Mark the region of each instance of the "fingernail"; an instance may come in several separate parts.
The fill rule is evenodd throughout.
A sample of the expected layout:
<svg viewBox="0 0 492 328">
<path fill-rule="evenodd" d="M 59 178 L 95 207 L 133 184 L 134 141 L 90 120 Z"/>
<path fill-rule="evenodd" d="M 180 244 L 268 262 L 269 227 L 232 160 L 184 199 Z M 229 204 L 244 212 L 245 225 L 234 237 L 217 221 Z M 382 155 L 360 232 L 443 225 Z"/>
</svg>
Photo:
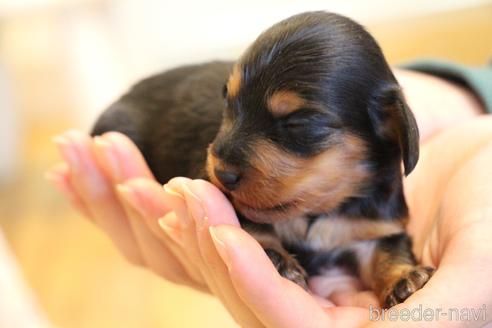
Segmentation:
<svg viewBox="0 0 492 328">
<path fill-rule="evenodd" d="M 183 247 L 184 246 L 181 240 L 178 236 L 178 230 L 171 226 L 166 223 L 164 218 L 160 218 L 159 220 L 158 218 L 158 223 L 162 230 L 166 233 L 168 237 L 179 245 Z"/>
<path fill-rule="evenodd" d="M 178 192 L 176 189 L 172 188 L 169 184 L 165 184 L 163 187 L 164 191 L 169 195 L 173 197 L 177 197 L 182 201 L 184 206 L 180 206 L 180 208 L 175 211 L 177 216 L 181 219 L 182 228 L 184 229 L 189 227 L 193 219 L 192 220 L 190 212 L 188 209 L 185 198 L 182 193 Z"/>
<path fill-rule="evenodd" d="M 70 140 L 62 136 L 56 136 L 52 138 L 53 142 L 57 145 L 62 156 L 68 164 L 72 171 L 79 171 L 80 167 L 80 159 L 78 154 Z"/>
<path fill-rule="evenodd" d="M 186 200 L 187 206 L 190 212 L 196 223 L 197 229 L 201 230 L 205 227 L 207 219 L 205 215 L 205 210 L 204 210 L 202 201 L 195 195 L 187 185 L 187 184 L 183 183 L 183 188 Z"/>
<path fill-rule="evenodd" d="M 44 177 L 47 181 L 53 185 L 55 189 L 59 192 L 65 197 L 72 198 L 71 192 L 63 182 L 63 178 L 59 175 L 55 173 L 51 172 L 47 172 Z"/>
<path fill-rule="evenodd" d="M 217 227 L 211 226 L 209 228 L 209 232 L 212 240 L 219 255 L 227 267 L 229 272 L 230 270 L 231 272 L 231 264 L 229 255 L 226 244 L 220 239 L 220 236 L 217 231 Z"/>
<path fill-rule="evenodd" d="M 145 218 L 147 214 L 143 208 L 141 206 L 142 202 L 139 198 L 138 193 L 132 188 L 126 185 L 122 184 L 117 184 L 116 189 L 118 193 L 123 199 L 133 212 L 143 218 Z"/>
<path fill-rule="evenodd" d="M 47 172 L 44 174 L 44 178 L 53 186 L 60 192 L 65 195 L 65 191 L 62 183 L 62 179 L 58 174 L 51 172 Z"/>
<path fill-rule="evenodd" d="M 119 194 L 123 196 L 124 200 L 132 206 L 132 208 L 135 208 L 135 205 L 133 199 L 133 190 L 129 187 L 125 185 L 121 184 L 117 184 L 119 185 L 116 185 L 116 189 Z"/>
<path fill-rule="evenodd" d="M 111 144 L 100 136 L 96 136 L 94 139 L 94 144 L 99 150 L 98 154 L 102 156 L 105 163 L 110 172 L 109 172 L 113 178 L 113 180 L 120 180 L 122 177 L 121 167 L 120 166 L 117 158 L 113 152 L 111 148 Z"/>
<path fill-rule="evenodd" d="M 118 194 L 122 196 L 127 205 L 129 205 L 131 210 L 136 214 L 145 219 L 149 215 L 145 209 L 145 203 L 142 199 L 138 192 L 133 188 L 127 185 L 123 184 L 117 184 L 116 187 Z"/>
<path fill-rule="evenodd" d="M 184 199 L 184 198 L 181 193 L 180 193 L 168 185 L 170 184 L 167 184 L 163 185 L 163 190 L 164 188 L 165 192 L 171 195 L 179 197 L 182 199 Z"/>
</svg>

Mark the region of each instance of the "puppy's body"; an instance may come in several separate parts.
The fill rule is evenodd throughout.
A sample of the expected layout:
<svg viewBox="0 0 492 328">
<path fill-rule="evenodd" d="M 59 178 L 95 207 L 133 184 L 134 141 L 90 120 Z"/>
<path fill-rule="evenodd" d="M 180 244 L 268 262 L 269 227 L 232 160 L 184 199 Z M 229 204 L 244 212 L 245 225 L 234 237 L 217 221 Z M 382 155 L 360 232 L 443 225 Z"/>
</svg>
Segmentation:
<svg viewBox="0 0 492 328">
<path fill-rule="evenodd" d="M 262 34 L 236 63 L 219 62 L 179 68 L 142 81 L 103 114 L 94 128 L 94 135 L 114 130 L 127 134 L 139 147 L 156 177 L 162 183 L 175 176 L 209 179 L 228 195 L 236 210 L 244 228 L 248 229 L 262 245 L 282 275 L 305 287 L 307 277 L 329 276 L 334 272 L 357 276 L 378 294 L 383 305 L 388 307 L 403 301 L 427 282 L 433 270 L 418 266 L 411 250 L 411 241 L 403 229 L 408 213 L 403 193 L 400 163 L 404 163 L 406 175 L 415 167 L 418 157 L 418 133 L 415 121 L 377 44 L 362 27 L 346 18 L 328 13 L 314 12 L 294 16 L 275 25 Z M 221 96 L 222 86 L 227 79 L 227 83 Z"/>
<path fill-rule="evenodd" d="M 232 63 L 224 62 L 213 62 L 201 65 L 182 67 L 145 79 L 137 84 L 117 102 L 105 111 L 100 117 L 93 130 L 93 134 L 97 135 L 109 131 L 118 131 L 130 137 L 136 144 L 143 154 L 157 180 L 163 183 L 176 176 L 184 176 L 194 178 L 206 178 L 205 166 L 206 160 L 206 149 L 215 137 L 221 124 L 224 101 L 222 95 L 222 88 L 232 68 Z"/>
</svg>

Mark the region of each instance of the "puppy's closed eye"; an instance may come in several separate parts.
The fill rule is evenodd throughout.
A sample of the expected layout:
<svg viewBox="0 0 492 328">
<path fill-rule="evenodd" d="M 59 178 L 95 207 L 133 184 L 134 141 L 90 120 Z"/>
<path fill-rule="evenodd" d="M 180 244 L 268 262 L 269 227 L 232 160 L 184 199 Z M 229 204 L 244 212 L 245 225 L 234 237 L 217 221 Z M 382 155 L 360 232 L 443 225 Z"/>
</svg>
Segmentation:
<svg viewBox="0 0 492 328">
<path fill-rule="evenodd" d="M 282 127 L 292 130 L 293 129 L 314 125 L 322 129 L 326 129 L 327 133 L 329 129 L 336 129 L 341 127 L 341 123 L 337 118 L 332 115 L 329 115 L 318 110 L 309 108 L 302 108 L 286 116 L 281 119 Z"/>
<path fill-rule="evenodd" d="M 296 111 L 284 117 L 278 119 L 277 126 L 277 138 L 273 138 L 287 149 L 296 153 L 302 156 L 313 155 L 321 151 L 324 145 L 328 143 L 332 135 L 336 134 L 339 127 L 339 122 L 331 116 L 314 109 L 304 108 Z"/>
</svg>

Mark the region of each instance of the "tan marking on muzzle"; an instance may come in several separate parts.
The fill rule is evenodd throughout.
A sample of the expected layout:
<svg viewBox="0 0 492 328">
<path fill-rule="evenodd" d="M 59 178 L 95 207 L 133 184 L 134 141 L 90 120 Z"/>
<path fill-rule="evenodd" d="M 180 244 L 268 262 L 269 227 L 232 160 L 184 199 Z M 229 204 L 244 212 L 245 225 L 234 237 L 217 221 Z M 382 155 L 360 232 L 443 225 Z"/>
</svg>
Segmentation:
<svg viewBox="0 0 492 328">
<path fill-rule="evenodd" d="M 347 198 L 356 195 L 362 183 L 369 178 L 370 173 L 364 163 L 366 156 L 366 147 L 364 141 L 355 135 L 344 133 L 338 136 L 339 141 L 322 153 L 307 159 L 296 156 L 283 150 L 270 141 L 264 139 L 256 141 L 254 148 L 254 154 L 249 161 L 252 168 L 246 174 L 241 186 L 233 192 L 233 196 L 242 203 L 261 211 L 244 208 L 250 216 L 257 216 L 253 220 L 261 221 L 268 220 L 268 222 L 289 218 L 309 213 L 327 212 L 337 207 Z M 261 209 L 273 207 L 290 202 L 291 206 L 285 208 L 281 211 L 267 211 L 262 214 Z"/>
<path fill-rule="evenodd" d="M 217 165 L 219 160 L 218 159 L 212 152 L 211 150 L 212 144 L 208 146 L 207 153 L 206 170 L 211 182 L 224 192 L 224 187 L 221 185 L 219 181 L 215 175 L 215 168 Z"/>
</svg>

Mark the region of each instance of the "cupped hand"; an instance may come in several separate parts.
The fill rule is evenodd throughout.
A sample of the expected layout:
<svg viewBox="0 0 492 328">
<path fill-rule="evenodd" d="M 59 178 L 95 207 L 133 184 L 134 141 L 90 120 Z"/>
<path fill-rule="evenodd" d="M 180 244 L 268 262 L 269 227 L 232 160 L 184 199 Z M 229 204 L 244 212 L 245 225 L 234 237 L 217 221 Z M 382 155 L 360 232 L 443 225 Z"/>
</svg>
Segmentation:
<svg viewBox="0 0 492 328">
<path fill-rule="evenodd" d="M 231 308 L 256 317 L 260 324 L 269 327 L 355 327 L 364 326 L 413 327 L 481 327 L 492 325 L 489 310 L 492 306 L 492 244 L 489 237 L 492 229 L 492 117 L 482 117 L 443 132 L 423 146 L 420 163 L 415 172 L 406 180 L 405 189 L 411 214 L 408 229 L 414 240 L 414 251 L 419 262 L 438 269 L 428 283 L 404 302 L 393 308 L 394 316 L 383 315 L 373 306 L 370 310 L 354 307 L 361 304 L 368 305 L 360 299 L 371 300 L 364 292 L 343 294 L 332 300 L 337 306 L 324 304 L 291 282 L 280 277 L 258 243 L 240 228 L 230 205 L 220 192 L 206 182 L 177 179 L 169 181 L 167 188 L 182 196 L 168 202 L 173 209 L 179 209 L 179 218 L 196 225 L 186 235 L 195 241 L 204 263 L 210 264 L 210 273 L 219 288 L 232 294 L 231 298 L 225 298 L 225 302 Z M 239 322 L 246 327 L 254 327 L 249 320 L 242 320 L 239 316 Z M 427 315 L 423 317 L 411 311 L 426 311 Z M 217 256 L 223 261 L 217 263 Z"/>
<path fill-rule="evenodd" d="M 57 141 L 67 165 L 59 166 L 48 175 L 64 192 L 76 207 L 88 216 L 108 234 L 119 248 L 131 261 L 148 266 L 166 279 L 203 289 L 207 288 L 219 297 L 238 323 L 246 327 L 325 327 L 329 326 L 356 327 L 370 324 L 394 326 L 422 326 L 422 321 L 371 321 L 368 310 L 355 307 L 373 299 L 366 293 L 350 293 L 339 295 L 333 300 L 337 306 L 307 293 L 296 285 L 280 277 L 258 243 L 240 228 L 231 205 L 215 187 L 204 181 L 194 181 L 184 178 L 173 179 L 163 189 L 154 181 L 140 154 L 129 140 L 117 133 L 110 133 L 95 141 L 80 133 L 70 132 Z M 477 309 L 483 306 L 492 307 L 492 285 L 488 278 L 492 273 L 492 246 L 486 239 L 492 230 L 491 215 L 492 192 L 490 166 L 492 162 L 492 119 L 480 119 L 462 127 L 441 134 L 423 147 L 421 158 L 416 170 L 406 181 L 405 189 L 411 213 L 408 229 L 414 240 L 414 252 L 423 264 L 436 267 L 437 271 L 425 287 L 396 308 L 425 308 L 446 310 L 452 308 Z M 451 321 L 437 317 L 425 325 L 464 326 L 462 321 Z M 484 320 L 466 323 L 472 326 L 483 326 Z M 75 148 L 76 155 L 70 153 L 71 146 Z"/>
<path fill-rule="evenodd" d="M 348 322 L 358 323 L 366 317 L 360 315 L 366 311 L 359 308 L 335 308 L 331 302 L 315 297 L 279 275 L 259 244 L 240 227 L 233 209 L 222 193 L 212 185 L 204 181 L 177 177 L 163 187 L 155 181 L 140 152 L 128 138 L 118 133 L 109 133 L 94 139 L 79 131 L 70 131 L 54 139 L 64 160 L 45 175 L 68 199 L 74 207 L 109 236 L 119 250 L 130 262 L 147 267 L 169 281 L 210 291 L 219 298 L 237 322 L 246 327 L 297 327 L 306 320 L 306 313 L 319 326 L 335 322 L 344 328 Z M 229 244 L 234 250 L 229 257 L 217 251 L 223 243 L 226 252 Z M 286 316 L 280 316 L 286 307 L 296 311 Z"/>
<path fill-rule="evenodd" d="M 461 125 L 445 130 L 421 147 L 421 155 L 416 169 L 405 182 L 405 193 L 410 210 L 410 219 L 407 228 L 414 241 L 414 251 L 420 263 L 438 268 L 428 283 L 405 302 L 395 307 L 395 310 L 423 308 L 433 315 L 431 322 L 425 322 L 426 326 L 459 327 L 481 327 L 491 323 L 492 316 L 483 309 L 492 309 L 492 244 L 489 237 L 492 232 L 492 144 L 492 116 L 482 116 Z M 422 321 L 401 322 L 406 326 L 421 327 Z M 385 321 L 385 325 L 392 328 L 396 323 Z M 462 317 L 460 321 L 457 317 L 456 310 Z M 449 314 L 455 310 L 453 319 Z"/>
<path fill-rule="evenodd" d="M 209 291 L 207 286 L 195 265 L 189 261 L 183 261 L 184 255 L 183 247 L 176 247 L 169 235 L 159 225 L 159 219 L 166 215 L 167 227 L 179 226 L 176 216 L 172 214 L 171 209 L 163 198 L 162 186 L 155 181 L 139 150 L 127 137 L 118 133 L 109 133 L 93 139 L 84 133 L 72 130 L 54 138 L 62 157 L 63 161 L 47 172 L 46 178 L 65 195 L 74 207 L 81 212 L 83 216 L 95 224 L 110 238 L 121 253 L 133 264 L 147 267 L 167 280 L 175 283 L 187 285 L 200 290 Z"/>
</svg>

